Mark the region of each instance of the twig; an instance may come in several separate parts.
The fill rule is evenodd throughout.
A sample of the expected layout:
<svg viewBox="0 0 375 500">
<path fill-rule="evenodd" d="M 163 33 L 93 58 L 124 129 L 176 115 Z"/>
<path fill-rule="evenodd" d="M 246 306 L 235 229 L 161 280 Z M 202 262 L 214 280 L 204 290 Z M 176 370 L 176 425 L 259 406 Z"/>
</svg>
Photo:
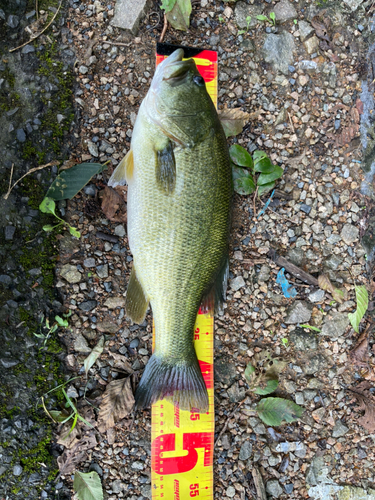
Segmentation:
<svg viewBox="0 0 375 500">
<path fill-rule="evenodd" d="M 267 500 L 267 497 L 263 481 L 261 474 L 259 470 L 256 466 L 253 466 L 252 471 L 251 471 L 257 495 L 257 500 Z"/>
<path fill-rule="evenodd" d="M 36 18 L 37 20 L 39 16 L 38 15 L 38 0 L 36 0 L 36 7 L 35 5 L 36 13 Z"/>
<path fill-rule="evenodd" d="M 4 195 L 4 199 L 7 200 L 10 194 L 13 189 L 23 178 L 32 173 L 50 166 L 58 165 L 58 161 L 53 161 L 49 163 L 38 167 L 33 168 L 30 170 L 15 182 L 11 188 L 10 186 L 10 182 L 9 185 L 8 192 Z M 12 164 L 11 178 L 12 180 L 13 170 L 13 166 Z"/>
<path fill-rule="evenodd" d="M 120 42 L 113 42 L 105 40 L 105 41 L 102 42 L 105 43 L 106 43 L 110 45 L 121 46 L 128 47 L 132 45 L 132 42 L 128 43 Z"/>
<path fill-rule="evenodd" d="M 165 13 L 164 15 L 164 24 L 163 28 L 159 41 L 159 43 L 162 43 L 164 39 L 165 34 L 168 26 L 168 23 L 167 18 Z"/>
<path fill-rule="evenodd" d="M 287 112 L 288 116 L 292 131 L 294 132 L 292 133 L 295 133 L 295 129 L 291 119 L 291 117 L 289 113 L 290 112 Z"/>
<path fill-rule="evenodd" d="M 256 216 L 256 198 L 258 191 L 258 185 L 254 194 L 253 201 L 253 217 L 255 220 Z"/>
<path fill-rule="evenodd" d="M 246 398 L 240 402 L 237 406 L 229 415 L 224 425 L 224 426 L 220 432 L 219 435 L 216 440 L 214 446 L 215 448 L 217 445 L 219 440 L 226 430 L 229 423 L 229 421 L 232 417 L 245 401 L 248 398 Z"/>
<path fill-rule="evenodd" d="M 286 269 L 286 270 L 297 278 L 304 282 L 314 286 L 319 286 L 317 279 L 297 266 L 293 264 L 283 257 L 277 255 L 276 251 L 273 249 L 271 249 L 268 254 L 269 258 L 273 260 L 278 266 Z"/>
<path fill-rule="evenodd" d="M 51 20 L 44 29 L 35 36 L 31 38 L 30 39 L 30 40 L 19 46 L 9 50 L 9 52 L 13 52 L 27 45 L 33 41 L 37 38 L 48 29 L 55 19 L 61 7 L 62 3 L 63 0 L 60 0 L 60 2 L 55 14 L 54 15 Z"/>
</svg>

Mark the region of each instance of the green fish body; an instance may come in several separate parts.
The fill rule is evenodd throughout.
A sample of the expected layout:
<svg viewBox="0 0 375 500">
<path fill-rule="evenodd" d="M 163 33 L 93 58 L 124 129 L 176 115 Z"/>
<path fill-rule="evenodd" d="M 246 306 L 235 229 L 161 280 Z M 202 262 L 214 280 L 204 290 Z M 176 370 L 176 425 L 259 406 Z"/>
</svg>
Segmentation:
<svg viewBox="0 0 375 500">
<path fill-rule="evenodd" d="M 179 404 L 180 409 L 198 408 L 202 413 L 208 409 L 208 396 L 193 345 L 194 325 L 201 301 L 216 296 L 216 303 L 224 298 L 228 266 L 228 244 L 232 188 L 231 171 L 226 139 L 214 106 L 193 60 L 182 61 L 183 51 L 179 49 L 158 66 L 149 91 L 140 108 L 133 132 L 130 152 L 117 168 L 108 183 L 114 186 L 128 182 L 128 236 L 134 262 L 127 293 L 126 304 L 127 315 L 136 323 L 143 322 L 149 302 L 151 304 L 155 325 L 155 341 L 154 352 L 146 367 L 136 393 L 136 407 L 144 407 L 165 397 Z"/>
</svg>

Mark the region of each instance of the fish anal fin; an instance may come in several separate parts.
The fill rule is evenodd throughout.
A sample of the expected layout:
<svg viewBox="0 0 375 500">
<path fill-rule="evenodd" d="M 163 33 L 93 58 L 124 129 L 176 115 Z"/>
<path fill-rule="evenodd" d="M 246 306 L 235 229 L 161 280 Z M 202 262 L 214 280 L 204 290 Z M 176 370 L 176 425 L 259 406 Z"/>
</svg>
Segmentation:
<svg viewBox="0 0 375 500">
<path fill-rule="evenodd" d="M 173 150 L 172 142 L 169 140 L 164 148 L 156 151 L 156 181 L 158 186 L 161 190 L 167 194 L 173 193 L 175 187 L 176 181 L 176 165 L 175 158 Z"/>
<path fill-rule="evenodd" d="M 149 301 L 144 292 L 142 286 L 137 277 L 135 267 L 133 267 L 131 273 L 128 286 L 126 299 L 125 306 L 127 316 L 135 323 L 139 324 L 143 322 L 145 317 L 148 306 Z"/>
<path fill-rule="evenodd" d="M 229 263 L 227 257 L 223 262 L 219 272 L 213 285 L 203 297 L 201 304 L 201 308 L 203 312 L 208 312 L 214 309 L 216 313 L 220 312 L 222 315 L 223 309 L 223 303 L 226 299 L 226 295 L 227 285 L 229 274 Z"/>
<path fill-rule="evenodd" d="M 125 184 L 130 182 L 133 176 L 134 168 L 134 164 L 133 151 L 131 148 L 126 155 L 119 164 L 116 168 L 109 180 L 108 185 L 112 187 L 121 186 L 125 185 Z"/>
</svg>

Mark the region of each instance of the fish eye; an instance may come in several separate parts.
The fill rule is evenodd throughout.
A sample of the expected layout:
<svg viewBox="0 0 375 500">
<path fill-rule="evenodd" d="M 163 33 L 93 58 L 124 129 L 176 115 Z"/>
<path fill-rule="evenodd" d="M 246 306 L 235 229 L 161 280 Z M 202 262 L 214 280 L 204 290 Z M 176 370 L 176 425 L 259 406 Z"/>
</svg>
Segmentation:
<svg viewBox="0 0 375 500">
<path fill-rule="evenodd" d="M 202 76 L 198 75 L 199 76 L 194 76 L 193 79 L 194 83 L 198 85 L 199 86 L 203 86 L 204 84 L 204 80 Z"/>
</svg>

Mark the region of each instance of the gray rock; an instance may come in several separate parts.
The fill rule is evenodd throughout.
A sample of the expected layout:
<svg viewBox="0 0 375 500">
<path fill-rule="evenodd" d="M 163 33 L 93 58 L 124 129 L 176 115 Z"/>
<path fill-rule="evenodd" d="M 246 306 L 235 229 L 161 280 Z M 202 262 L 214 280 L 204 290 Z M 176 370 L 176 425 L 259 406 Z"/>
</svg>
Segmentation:
<svg viewBox="0 0 375 500">
<path fill-rule="evenodd" d="M 103 264 L 105 265 L 101 265 L 97 266 L 96 271 L 98 277 L 103 279 L 108 277 L 108 264 Z"/>
<path fill-rule="evenodd" d="M 0 9 L 0 18 L 4 20 L 6 19 L 6 17 L 5 13 L 3 9 Z"/>
<path fill-rule="evenodd" d="M 285 0 L 282 0 L 274 6 L 273 9 L 275 16 L 276 21 L 283 23 L 289 20 L 294 19 L 297 17 L 297 12 L 293 6 L 289 1 Z"/>
<path fill-rule="evenodd" d="M 89 69 L 86 67 L 88 66 L 82 65 L 79 68 L 79 70 L 80 74 L 84 74 L 83 75 L 88 73 Z"/>
<path fill-rule="evenodd" d="M 60 123 L 65 119 L 65 116 L 61 114 L 57 114 L 56 119 L 57 117 L 57 122 Z"/>
<path fill-rule="evenodd" d="M 152 497 L 151 485 L 149 484 L 144 484 L 146 485 L 142 485 L 140 489 L 142 495 L 148 499 L 151 499 Z"/>
<path fill-rule="evenodd" d="M 220 36 L 218 35 L 213 35 L 215 34 L 211 35 L 210 40 L 209 38 L 209 42 L 211 46 L 217 46 L 217 45 L 220 41 Z"/>
<path fill-rule="evenodd" d="M 269 480 L 266 484 L 266 492 L 273 497 L 277 498 L 281 496 L 283 494 L 283 490 L 280 484 L 277 479 L 271 479 L 273 480 Z"/>
<path fill-rule="evenodd" d="M 318 346 L 317 335 L 311 332 L 306 332 L 301 328 L 297 328 L 289 334 L 290 341 L 294 343 L 297 350 L 303 351 L 308 350 L 315 350 Z"/>
<path fill-rule="evenodd" d="M 307 448 L 305 444 L 302 442 L 297 442 L 296 445 L 294 453 L 298 458 L 305 458 L 307 452 Z"/>
<path fill-rule="evenodd" d="M 103 475 L 103 471 L 101 467 L 96 463 L 94 462 L 93 464 L 92 462 L 89 468 L 89 471 L 94 471 L 98 473 L 101 477 Z"/>
<path fill-rule="evenodd" d="M 20 476 L 22 474 L 23 468 L 19 465 L 15 465 L 13 468 L 13 475 L 18 476 Z"/>
<path fill-rule="evenodd" d="M 343 226 L 341 233 L 341 237 L 344 242 L 348 245 L 350 245 L 354 242 L 358 240 L 359 234 L 359 229 L 356 227 L 348 223 Z"/>
<path fill-rule="evenodd" d="M 230 287 L 233 291 L 237 291 L 241 288 L 245 286 L 245 282 L 243 277 L 242 276 L 238 276 L 232 280 L 230 280 Z"/>
<path fill-rule="evenodd" d="M 239 387 L 239 386 L 238 382 L 235 382 L 227 391 L 229 398 L 230 402 L 234 403 L 242 401 L 245 397 L 245 388 L 243 387 Z"/>
<path fill-rule="evenodd" d="M 2 283 L 6 285 L 10 285 L 12 281 L 12 278 L 10 276 L 6 275 L 0 275 L 0 283 Z"/>
<path fill-rule="evenodd" d="M 267 282 L 270 276 L 271 269 L 268 265 L 264 264 L 263 264 L 258 275 L 258 282 Z"/>
<path fill-rule="evenodd" d="M 21 54 L 26 54 L 35 52 L 35 49 L 33 45 L 32 45 L 29 44 L 24 47 L 23 48 L 21 52 L 23 53 Z"/>
<path fill-rule="evenodd" d="M 336 438 L 344 436 L 349 430 L 349 428 L 342 423 L 341 420 L 338 420 L 333 428 L 332 435 L 333 438 Z"/>
<path fill-rule="evenodd" d="M 72 385 L 68 387 L 66 391 L 67 395 L 71 398 L 77 398 L 79 397 L 78 393 L 76 389 L 73 385 Z"/>
<path fill-rule="evenodd" d="M 308 54 L 312 54 L 318 50 L 319 46 L 319 42 L 318 38 L 315 35 L 310 38 L 306 39 L 303 43 Z"/>
<path fill-rule="evenodd" d="M 137 348 L 140 342 L 138 338 L 133 339 L 130 343 L 129 346 L 129 347 L 134 349 Z"/>
<path fill-rule="evenodd" d="M 117 0 L 115 7 L 115 12 L 113 20 L 111 21 L 111 25 L 131 32 L 132 34 L 136 35 L 138 31 L 140 21 L 145 14 L 149 6 L 149 0 Z"/>
<path fill-rule="evenodd" d="M 70 283 L 76 283 L 80 282 L 82 277 L 80 272 L 77 270 L 76 266 L 70 264 L 66 264 L 60 269 L 60 274 L 64 279 Z"/>
<path fill-rule="evenodd" d="M 290 250 L 289 251 L 287 255 L 287 256 L 290 261 L 297 266 L 301 266 L 303 262 L 305 257 L 305 253 L 302 249 L 298 248 L 294 248 Z"/>
<path fill-rule="evenodd" d="M 122 225 L 117 225 L 114 231 L 116 235 L 122 238 L 123 237 L 126 235 L 126 231 L 124 226 Z"/>
<path fill-rule="evenodd" d="M 88 141 L 88 149 L 91 155 L 95 157 L 97 157 L 99 156 L 99 152 L 98 147 L 96 144 L 91 141 Z"/>
<path fill-rule="evenodd" d="M 246 440 L 242 445 L 239 454 L 239 460 L 245 460 L 249 459 L 252 453 L 252 445 L 249 440 Z"/>
<path fill-rule="evenodd" d="M 247 52 L 251 52 L 255 50 L 254 43 L 249 39 L 247 39 L 242 42 L 241 41 L 240 47 L 243 51 Z"/>
<path fill-rule="evenodd" d="M 19 17 L 15 15 L 10 14 L 8 17 L 7 21 L 7 25 L 11 28 L 13 28 L 13 29 L 18 27 L 20 20 L 19 22 Z"/>
<path fill-rule="evenodd" d="M 300 34 L 300 38 L 303 43 L 314 31 L 314 28 L 308 22 L 304 21 L 299 21 L 298 24 L 298 26 Z"/>
<path fill-rule="evenodd" d="M 293 64 L 294 58 L 295 44 L 293 35 L 287 32 L 283 32 L 281 35 L 269 34 L 267 36 L 262 49 L 265 61 L 272 64 L 275 70 L 287 75 L 288 73 L 288 67 Z"/>
<path fill-rule="evenodd" d="M 323 370 L 327 368 L 328 363 L 324 356 L 320 354 L 316 354 L 316 355 L 305 361 L 305 362 L 302 366 L 303 372 L 307 375 L 312 375 Z"/>
<path fill-rule="evenodd" d="M 327 316 L 323 324 L 320 334 L 328 337 L 332 340 L 336 340 L 344 334 L 349 323 L 349 319 L 347 313 L 341 313 L 334 311 Z"/>
<path fill-rule="evenodd" d="M 144 464 L 142 462 L 138 461 L 134 461 L 131 466 L 132 469 L 137 470 L 143 470 L 144 468 Z"/>
<path fill-rule="evenodd" d="M 81 333 L 76 333 L 73 345 L 75 351 L 78 352 L 87 353 L 91 351 L 90 347 L 88 345 L 86 340 Z"/>
<path fill-rule="evenodd" d="M 318 303 L 323 301 L 325 297 L 325 291 L 320 289 L 313 292 L 308 295 L 308 299 L 313 303 Z"/>
<path fill-rule="evenodd" d="M 287 317 L 285 320 L 285 324 L 291 324 L 306 323 L 310 320 L 311 316 L 311 306 L 304 301 L 296 301 L 290 308 L 288 312 Z"/>
<path fill-rule="evenodd" d="M 125 486 L 122 480 L 121 479 L 117 479 L 117 480 L 112 481 L 111 486 L 113 493 L 119 493 L 125 489 Z"/>
<path fill-rule="evenodd" d="M 327 476 L 330 470 L 325 464 L 324 456 L 315 456 L 311 462 L 311 466 L 307 469 L 306 474 L 306 481 L 308 485 L 315 486 L 322 482 L 327 482 Z"/>
<path fill-rule="evenodd" d="M 343 260 L 333 254 L 329 258 L 324 261 L 324 266 L 329 269 L 333 270 L 337 270 L 342 261 Z"/>
<path fill-rule="evenodd" d="M 95 308 L 97 304 L 98 303 L 94 300 L 88 300 L 90 301 L 85 301 L 81 303 L 80 303 L 78 307 L 83 311 L 88 312 Z"/>
<path fill-rule="evenodd" d="M 89 268 L 95 267 L 96 265 L 95 258 L 91 258 L 93 257 L 89 258 L 86 258 L 83 263 L 84 267 Z"/>
<path fill-rule="evenodd" d="M 85 194 L 89 196 L 95 196 L 97 191 L 95 185 L 91 184 L 86 186 L 85 185 L 84 190 Z"/>
<path fill-rule="evenodd" d="M 228 488 L 226 490 L 226 496 L 230 498 L 233 498 L 235 496 L 236 492 L 235 488 L 232 486 L 228 486 Z"/>
<path fill-rule="evenodd" d="M 16 228 L 13 226 L 6 226 L 5 229 L 5 240 L 13 240 L 14 235 L 15 231 Z"/>
<path fill-rule="evenodd" d="M 216 361 L 215 359 L 214 370 L 214 374 L 215 380 L 223 384 L 231 385 L 236 378 L 237 374 L 236 368 L 233 363 L 229 362 L 229 360 L 225 358 L 221 358 Z"/>
<path fill-rule="evenodd" d="M 19 364 L 19 362 L 20 361 L 9 358 L 0 358 L 0 363 L 5 369 L 10 368 Z"/>
<path fill-rule="evenodd" d="M 247 29 L 248 25 L 247 17 L 251 17 L 249 27 L 255 27 L 259 21 L 256 18 L 257 15 L 261 15 L 263 12 L 263 8 L 258 5 L 248 5 L 242 1 L 238 1 L 235 6 L 234 19 L 238 27 L 242 29 Z"/>
<path fill-rule="evenodd" d="M 22 129 L 17 129 L 16 134 L 17 140 L 22 143 L 24 143 L 26 140 L 26 136 L 25 131 L 21 128 Z"/>
<path fill-rule="evenodd" d="M 352 11 L 354 11 L 362 4 L 363 0 L 343 0 L 345 4 L 346 4 L 350 7 Z"/>
<path fill-rule="evenodd" d="M 125 306 L 125 298 L 120 296 L 121 297 L 111 297 L 106 300 L 104 304 L 109 309 L 115 309 L 119 307 L 120 308 Z"/>
<path fill-rule="evenodd" d="M 248 420 L 248 423 L 250 427 L 251 427 L 255 434 L 259 435 L 264 434 L 266 434 L 266 428 L 262 422 L 258 418 L 254 417 L 250 417 Z"/>
</svg>

